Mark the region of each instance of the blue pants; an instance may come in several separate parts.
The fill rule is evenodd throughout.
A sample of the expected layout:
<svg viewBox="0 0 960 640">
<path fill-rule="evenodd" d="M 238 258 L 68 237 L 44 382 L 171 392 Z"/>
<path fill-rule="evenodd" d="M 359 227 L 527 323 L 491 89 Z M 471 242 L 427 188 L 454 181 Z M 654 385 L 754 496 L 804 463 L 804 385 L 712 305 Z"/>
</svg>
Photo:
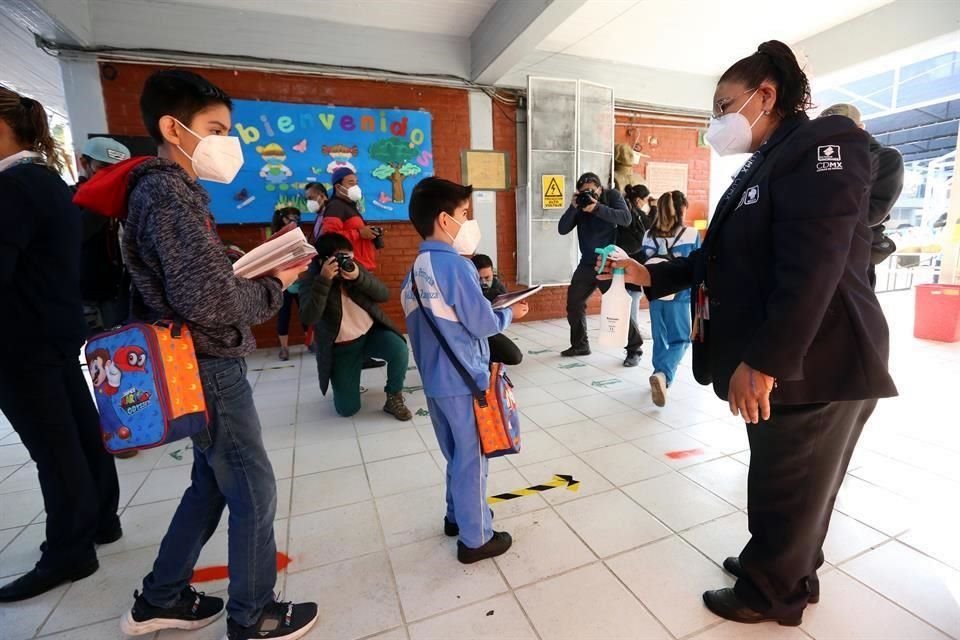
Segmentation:
<svg viewBox="0 0 960 640">
<path fill-rule="evenodd" d="M 677 299 L 669 301 L 651 300 L 649 307 L 652 327 L 653 345 L 652 363 L 655 373 L 662 373 L 666 378 L 668 385 L 672 383 L 678 367 L 690 343 L 691 319 L 689 298 L 677 295 Z"/>
<path fill-rule="evenodd" d="M 492 538 L 492 511 L 486 501 L 486 490 L 488 462 L 481 449 L 471 395 L 436 398 L 428 398 L 428 407 L 441 452 L 447 461 L 446 478 L 446 516 L 449 521 L 457 523 L 460 530 L 459 540 L 469 548 L 479 548 Z"/>
<path fill-rule="evenodd" d="M 273 526 L 277 503 L 277 494 L 274 473 L 263 444 L 260 424 L 246 376 L 247 366 L 242 358 L 200 360 L 200 370 L 207 408 L 211 418 L 210 431 L 194 438 L 192 484 L 185 492 L 162 543 L 152 571 L 143 581 L 143 596 L 155 607 L 170 607 L 177 602 L 180 594 L 188 585 L 201 549 L 216 530 L 225 506 L 229 509 L 228 555 L 229 559 L 229 600 L 226 607 L 229 617 L 242 626 L 250 626 L 258 620 L 264 606 L 272 601 L 276 577 L 276 549 Z"/>
</svg>

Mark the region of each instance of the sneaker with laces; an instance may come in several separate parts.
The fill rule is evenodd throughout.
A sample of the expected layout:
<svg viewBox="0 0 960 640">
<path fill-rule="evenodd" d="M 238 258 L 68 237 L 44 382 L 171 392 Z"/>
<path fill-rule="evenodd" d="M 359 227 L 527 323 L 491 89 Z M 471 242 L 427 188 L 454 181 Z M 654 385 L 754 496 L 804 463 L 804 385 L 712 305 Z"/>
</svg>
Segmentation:
<svg viewBox="0 0 960 640">
<path fill-rule="evenodd" d="M 226 640 L 295 640 L 302 637 L 309 632 L 318 619 L 318 608 L 316 603 L 298 603 L 274 601 L 265 607 L 258 622 L 248 627 L 243 627 L 236 623 L 232 619 L 228 619 Z"/>
<path fill-rule="evenodd" d="M 657 407 L 664 407 L 667 400 L 667 389 L 668 387 L 665 375 L 659 372 L 655 372 L 649 379 L 651 391 L 652 400 Z"/>
<path fill-rule="evenodd" d="M 134 592 L 135 600 L 133 608 L 121 618 L 121 631 L 128 636 L 138 636 L 166 629 L 194 630 L 202 628 L 214 622 L 223 613 L 224 603 L 221 598 L 207 596 L 202 592 L 198 592 L 193 586 L 189 586 L 181 592 L 179 600 L 172 607 L 164 608 L 152 606 L 138 591 Z"/>
</svg>

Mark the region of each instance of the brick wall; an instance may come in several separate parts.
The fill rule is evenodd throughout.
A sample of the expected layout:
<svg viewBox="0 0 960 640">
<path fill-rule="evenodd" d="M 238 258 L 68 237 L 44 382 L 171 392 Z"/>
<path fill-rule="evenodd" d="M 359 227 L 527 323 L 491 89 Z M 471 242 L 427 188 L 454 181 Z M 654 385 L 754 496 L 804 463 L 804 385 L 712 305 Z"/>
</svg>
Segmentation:
<svg viewBox="0 0 960 640">
<path fill-rule="evenodd" d="M 469 110 L 466 90 L 368 80 L 353 80 L 236 70 L 197 69 L 234 98 L 378 108 L 424 109 L 433 114 L 433 150 L 436 175 L 459 181 L 461 175 L 460 152 L 470 146 Z M 641 138 L 656 134 L 660 143 L 655 149 L 645 148 L 652 161 L 689 162 L 691 218 L 705 217 L 707 205 L 709 150 L 697 148 L 697 132 L 690 129 L 666 129 L 661 121 L 637 119 L 630 121 L 641 128 Z M 141 64 L 111 64 L 117 74 L 101 74 L 109 132 L 121 135 L 145 135 L 137 102 L 145 79 L 159 67 Z M 384 223 L 386 247 L 381 253 L 377 275 L 396 292 L 415 256 L 420 239 L 409 222 Z M 508 287 L 516 287 L 516 197 L 513 191 L 497 192 L 498 270 Z M 509 152 L 511 163 L 511 184 L 517 184 L 516 106 L 497 103 L 493 108 L 494 149 Z M 528 320 L 565 317 L 566 287 L 551 287 L 533 299 Z M 225 242 L 249 249 L 266 239 L 266 228 L 259 225 L 221 225 L 218 230 Z M 261 347 L 277 344 L 273 321 L 255 328 L 255 334 Z M 403 318 L 398 295 L 383 306 L 402 329 Z M 297 344 L 303 336 L 295 313 L 290 330 L 292 343 Z M 617 142 L 634 142 L 624 126 L 616 127 Z M 588 310 L 593 314 L 599 310 L 599 295 L 595 293 Z M 644 164 L 635 169 L 642 174 Z"/>
<path fill-rule="evenodd" d="M 460 152 L 470 146 L 468 99 L 465 90 L 362 80 L 351 80 L 237 70 L 196 69 L 234 98 L 378 108 L 424 109 L 433 114 L 432 133 L 435 170 L 438 176 L 459 180 L 461 175 Z M 139 112 L 138 100 L 145 79 L 160 67 L 138 64 L 112 64 L 118 73 L 112 80 L 102 79 L 102 84 L 109 132 L 122 135 L 146 135 Z M 416 254 L 420 239 L 410 223 L 390 222 L 377 225 L 384 227 L 386 248 L 380 252 L 377 274 L 393 291 L 397 291 Z M 235 244 L 245 250 L 254 247 L 266 238 L 266 227 L 258 225 L 222 225 L 217 229 L 225 242 Z M 277 344 L 274 321 L 255 328 L 254 332 L 261 347 Z M 403 315 L 397 294 L 384 307 L 391 317 L 403 329 Z M 512 157 L 516 152 L 515 133 L 511 130 L 499 139 Z M 291 341 L 294 345 L 303 338 L 295 313 L 290 329 Z M 515 238 L 512 245 L 499 244 L 505 255 L 513 255 Z M 511 221 L 515 218 L 515 207 L 506 212 L 498 211 L 498 216 L 507 215 Z M 513 206 L 513 197 L 497 200 Z"/>
<path fill-rule="evenodd" d="M 651 157 L 642 159 L 634 169 L 638 182 L 644 182 L 647 162 L 688 163 L 688 187 L 686 193 L 690 205 L 686 219 L 686 224 L 692 224 L 695 219 L 707 219 L 709 180 L 710 148 L 698 146 L 698 131 L 693 128 L 674 128 L 678 127 L 696 127 L 688 123 L 618 115 L 615 136 L 615 143 L 626 143 L 632 145 L 638 134 L 643 153 Z M 658 140 L 655 146 L 647 140 L 652 136 Z M 662 194 L 650 194 L 657 198 Z"/>
</svg>

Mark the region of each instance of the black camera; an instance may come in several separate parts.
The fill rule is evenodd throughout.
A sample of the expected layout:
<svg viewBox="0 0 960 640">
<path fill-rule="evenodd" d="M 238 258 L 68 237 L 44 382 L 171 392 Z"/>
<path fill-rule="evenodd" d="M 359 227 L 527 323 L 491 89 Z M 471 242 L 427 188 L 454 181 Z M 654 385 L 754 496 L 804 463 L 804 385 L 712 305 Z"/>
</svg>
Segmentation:
<svg viewBox="0 0 960 640">
<path fill-rule="evenodd" d="M 337 252 L 334 256 L 341 272 L 344 273 L 352 273 L 357 267 L 354 259 L 347 254 L 342 252 Z"/>
<path fill-rule="evenodd" d="M 380 249 L 384 249 L 384 244 L 383 235 L 384 231 L 382 227 L 370 227 L 376 233 L 376 237 L 372 240 L 375 248 Z"/>
<path fill-rule="evenodd" d="M 591 190 L 588 189 L 583 191 L 578 192 L 575 200 L 577 207 L 582 209 L 597 202 L 596 194 Z"/>
</svg>

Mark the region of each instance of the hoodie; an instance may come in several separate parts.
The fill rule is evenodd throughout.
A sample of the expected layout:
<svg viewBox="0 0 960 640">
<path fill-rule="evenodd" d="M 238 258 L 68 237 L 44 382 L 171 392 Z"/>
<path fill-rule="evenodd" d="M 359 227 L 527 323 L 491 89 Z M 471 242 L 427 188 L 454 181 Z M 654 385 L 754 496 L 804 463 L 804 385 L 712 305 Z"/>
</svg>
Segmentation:
<svg viewBox="0 0 960 640">
<path fill-rule="evenodd" d="M 126 220 L 123 241 L 124 254 L 133 285 L 133 317 L 148 321 L 182 318 L 190 328 L 198 355 L 214 357 L 242 357 L 257 348 L 250 327 L 270 319 L 283 304 L 282 285 L 276 278 L 249 280 L 235 276 L 224 246 L 216 233 L 207 191 L 187 174 L 180 166 L 168 160 L 136 158 L 99 172 L 79 189 L 75 200 L 104 215 L 123 218 L 115 185 L 126 184 Z"/>
</svg>

